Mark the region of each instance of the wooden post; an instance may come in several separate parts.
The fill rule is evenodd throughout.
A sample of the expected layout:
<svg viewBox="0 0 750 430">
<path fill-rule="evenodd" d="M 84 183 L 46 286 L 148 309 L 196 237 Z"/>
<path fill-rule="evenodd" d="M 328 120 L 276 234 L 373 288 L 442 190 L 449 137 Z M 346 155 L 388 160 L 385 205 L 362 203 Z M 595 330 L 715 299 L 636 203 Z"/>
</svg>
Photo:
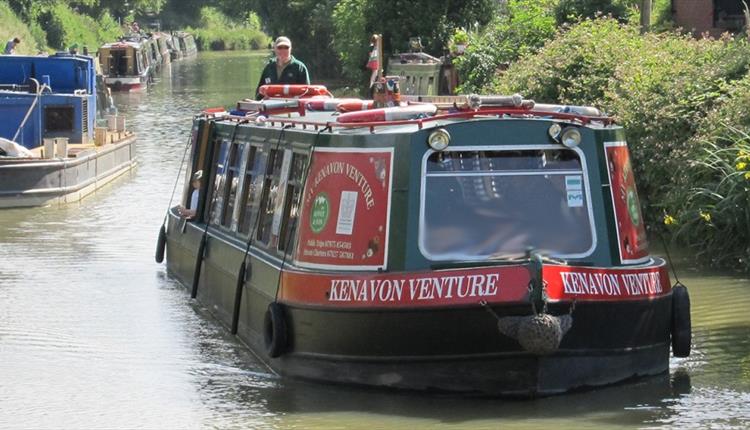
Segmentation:
<svg viewBox="0 0 750 430">
<path fill-rule="evenodd" d="M 652 0 L 642 0 L 641 3 L 640 19 L 641 31 L 641 35 L 649 31 L 650 24 L 651 20 L 651 16 Z"/>
<path fill-rule="evenodd" d="M 383 51 L 382 34 L 377 34 L 377 38 L 376 45 L 378 53 L 378 69 L 377 80 L 379 81 L 383 76 L 384 71 L 384 67 L 383 58 L 384 60 Z"/>
</svg>

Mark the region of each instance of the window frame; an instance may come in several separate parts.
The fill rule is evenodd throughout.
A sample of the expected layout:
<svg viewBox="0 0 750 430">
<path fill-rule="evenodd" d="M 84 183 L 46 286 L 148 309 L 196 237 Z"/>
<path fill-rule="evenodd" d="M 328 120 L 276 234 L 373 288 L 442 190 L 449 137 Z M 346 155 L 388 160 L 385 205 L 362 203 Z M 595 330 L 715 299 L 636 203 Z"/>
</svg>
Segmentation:
<svg viewBox="0 0 750 430">
<path fill-rule="evenodd" d="M 591 237 L 590 247 L 585 252 L 570 254 L 549 254 L 550 257 L 562 259 L 576 259 L 585 258 L 594 253 L 598 243 L 596 232 L 596 222 L 594 217 L 591 188 L 589 182 L 587 161 L 584 152 L 578 147 L 570 148 L 549 144 L 527 144 L 525 145 L 480 145 L 447 147 L 443 152 L 502 151 L 537 150 L 570 150 L 576 152 L 581 163 L 581 169 L 580 173 L 583 177 Z M 428 177 L 441 175 L 427 172 L 427 165 L 430 156 L 438 151 L 428 149 L 423 156 L 420 174 L 420 188 L 418 230 L 418 247 L 422 255 L 430 261 L 486 261 L 490 255 L 481 256 L 448 254 L 440 255 L 432 255 L 425 246 L 426 232 L 425 212 L 426 184 Z M 528 170 L 519 170 L 517 171 L 510 171 L 506 174 L 499 172 L 499 176 L 518 176 L 531 175 L 538 175 L 534 173 L 528 173 Z M 560 174 L 553 171 L 540 171 L 539 175 L 550 174 Z M 477 172 L 476 176 L 488 176 L 487 172 Z M 470 175 L 454 175 L 458 176 L 472 176 Z M 441 176 L 453 176 L 444 174 Z"/>
</svg>

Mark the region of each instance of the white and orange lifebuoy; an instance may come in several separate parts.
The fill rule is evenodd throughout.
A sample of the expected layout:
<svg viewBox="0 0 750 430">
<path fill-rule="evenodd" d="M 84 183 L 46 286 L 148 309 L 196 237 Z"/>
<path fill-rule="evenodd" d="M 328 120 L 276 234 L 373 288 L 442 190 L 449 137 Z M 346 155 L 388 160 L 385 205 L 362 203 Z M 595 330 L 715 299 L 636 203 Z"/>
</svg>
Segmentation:
<svg viewBox="0 0 750 430">
<path fill-rule="evenodd" d="M 341 102 L 337 107 L 337 111 L 344 113 L 348 112 L 352 112 L 371 109 L 374 107 L 374 101 L 372 100 L 351 99 L 351 100 Z"/>
<path fill-rule="evenodd" d="M 262 85 L 258 90 L 259 94 L 267 98 L 272 97 L 300 97 L 300 98 L 316 96 L 330 96 L 330 93 L 324 85 L 310 85 L 288 84 L 272 84 L 270 85 Z"/>
<path fill-rule="evenodd" d="M 358 99 L 350 98 L 312 98 L 305 101 L 305 106 L 307 110 L 322 111 L 336 111 L 340 104 L 349 104 L 362 103 L 362 100 Z"/>
<path fill-rule="evenodd" d="M 378 122 L 406 120 L 416 119 L 420 117 L 436 115 L 437 107 L 432 104 L 416 104 L 414 105 L 402 106 L 374 109 L 366 110 L 355 112 L 343 113 L 337 118 L 337 122 L 342 123 L 355 123 Z"/>
</svg>

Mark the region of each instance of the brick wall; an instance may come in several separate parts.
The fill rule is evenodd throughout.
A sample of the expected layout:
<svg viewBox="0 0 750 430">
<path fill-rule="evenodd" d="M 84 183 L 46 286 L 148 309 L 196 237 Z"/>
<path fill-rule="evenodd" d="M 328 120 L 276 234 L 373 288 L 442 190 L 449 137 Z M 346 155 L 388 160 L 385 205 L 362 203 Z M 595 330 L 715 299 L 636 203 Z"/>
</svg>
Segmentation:
<svg viewBox="0 0 750 430">
<path fill-rule="evenodd" d="M 720 30 L 713 28 L 713 0 L 673 0 L 673 20 L 677 26 L 698 34 L 708 31 L 713 34 L 720 33 Z"/>
</svg>

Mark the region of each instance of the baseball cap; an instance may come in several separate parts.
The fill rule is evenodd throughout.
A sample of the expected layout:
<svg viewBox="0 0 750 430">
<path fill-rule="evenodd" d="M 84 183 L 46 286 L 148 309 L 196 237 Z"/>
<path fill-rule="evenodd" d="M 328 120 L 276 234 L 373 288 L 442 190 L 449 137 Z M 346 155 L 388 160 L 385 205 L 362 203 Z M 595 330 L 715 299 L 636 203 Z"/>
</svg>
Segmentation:
<svg viewBox="0 0 750 430">
<path fill-rule="evenodd" d="M 291 43 L 290 39 L 284 36 L 281 36 L 276 39 L 274 43 L 274 47 L 283 46 L 291 46 Z"/>
</svg>

